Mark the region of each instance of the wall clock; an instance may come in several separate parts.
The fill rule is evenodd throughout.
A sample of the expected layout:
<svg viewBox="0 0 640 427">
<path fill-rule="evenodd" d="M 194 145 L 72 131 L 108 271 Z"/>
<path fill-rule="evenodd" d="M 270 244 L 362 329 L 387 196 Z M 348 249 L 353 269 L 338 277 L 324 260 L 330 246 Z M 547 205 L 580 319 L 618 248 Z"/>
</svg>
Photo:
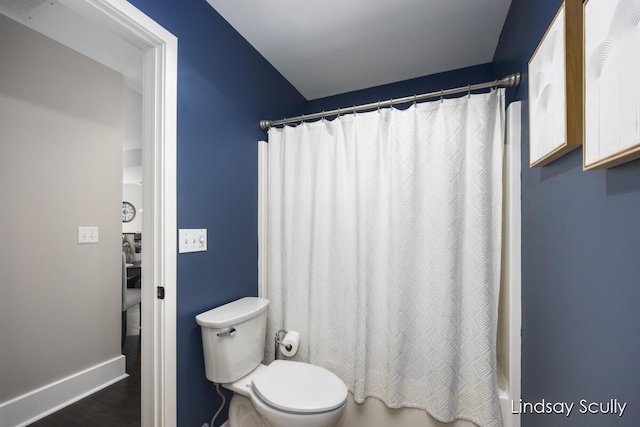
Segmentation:
<svg viewBox="0 0 640 427">
<path fill-rule="evenodd" d="M 134 206 L 129 202 L 123 201 L 122 206 L 122 221 L 126 223 L 131 221 L 134 219 L 136 214 L 136 210 Z"/>
</svg>

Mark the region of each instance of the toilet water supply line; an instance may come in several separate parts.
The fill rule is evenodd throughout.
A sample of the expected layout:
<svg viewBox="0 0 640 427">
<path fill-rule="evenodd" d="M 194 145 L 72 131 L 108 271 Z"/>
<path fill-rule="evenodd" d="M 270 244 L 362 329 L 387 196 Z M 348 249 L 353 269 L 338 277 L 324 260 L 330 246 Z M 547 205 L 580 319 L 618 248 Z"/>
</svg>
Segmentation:
<svg viewBox="0 0 640 427">
<path fill-rule="evenodd" d="M 222 402 L 219 408 L 212 418 L 210 425 L 210 427 L 215 427 L 214 423 L 216 419 L 224 407 L 226 402 L 226 399 L 224 395 L 220 390 L 220 384 L 216 382 L 216 389 L 217 393 L 221 396 L 222 400 Z"/>
</svg>

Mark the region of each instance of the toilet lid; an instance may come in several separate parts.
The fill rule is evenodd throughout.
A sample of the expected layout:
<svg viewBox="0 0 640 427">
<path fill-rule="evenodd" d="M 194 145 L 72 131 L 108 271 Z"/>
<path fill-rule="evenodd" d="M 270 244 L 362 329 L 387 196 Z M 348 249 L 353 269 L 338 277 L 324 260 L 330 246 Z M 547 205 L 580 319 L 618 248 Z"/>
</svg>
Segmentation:
<svg viewBox="0 0 640 427">
<path fill-rule="evenodd" d="M 323 368 L 305 363 L 290 361 L 277 360 L 272 363 L 259 375 L 252 380 L 252 388 L 259 397 L 270 406 L 283 411 L 295 413 L 318 413 L 330 411 L 340 407 L 345 403 L 347 395 L 347 387 L 341 379 L 331 372 Z"/>
</svg>

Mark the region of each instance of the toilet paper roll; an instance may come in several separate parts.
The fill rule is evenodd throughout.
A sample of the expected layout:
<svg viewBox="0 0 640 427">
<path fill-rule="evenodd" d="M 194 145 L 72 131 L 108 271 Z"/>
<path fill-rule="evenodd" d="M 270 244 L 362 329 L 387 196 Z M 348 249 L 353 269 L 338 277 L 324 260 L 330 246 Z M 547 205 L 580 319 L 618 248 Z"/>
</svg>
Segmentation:
<svg viewBox="0 0 640 427">
<path fill-rule="evenodd" d="M 299 346 L 300 340 L 300 334 L 295 331 L 290 331 L 286 333 L 286 334 L 280 345 L 281 353 L 286 357 L 293 357 L 297 352 Z M 290 351 L 286 349 L 290 345 Z"/>
</svg>

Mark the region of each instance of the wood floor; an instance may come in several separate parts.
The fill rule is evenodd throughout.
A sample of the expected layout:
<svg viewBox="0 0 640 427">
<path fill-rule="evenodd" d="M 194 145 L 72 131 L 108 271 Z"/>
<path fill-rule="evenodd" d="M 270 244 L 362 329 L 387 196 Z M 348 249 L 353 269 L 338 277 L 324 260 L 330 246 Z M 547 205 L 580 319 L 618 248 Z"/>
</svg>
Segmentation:
<svg viewBox="0 0 640 427">
<path fill-rule="evenodd" d="M 127 317 L 127 332 L 123 352 L 126 357 L 126 371 L 129 377 L 116 383 L 30 425 L 34 427 L 136 427 L 141 425 L 141 367 L 140 363 L 141 349 L 138 306 L 128 310 Z"/>
</svg>

